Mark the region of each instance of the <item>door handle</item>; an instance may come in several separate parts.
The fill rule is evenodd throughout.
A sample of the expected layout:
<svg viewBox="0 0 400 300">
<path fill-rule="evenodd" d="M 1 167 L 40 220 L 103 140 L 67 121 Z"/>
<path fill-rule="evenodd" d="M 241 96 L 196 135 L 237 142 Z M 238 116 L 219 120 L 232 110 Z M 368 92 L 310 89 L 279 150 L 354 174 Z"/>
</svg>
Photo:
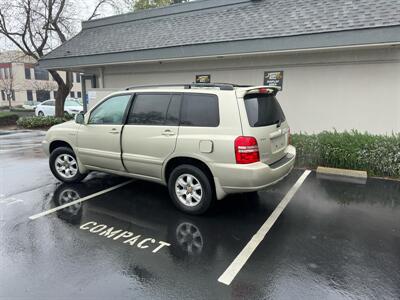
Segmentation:
<svg viewBox="0 0 400 300">
<path fill-rule="evenodd" d="M 110 131 L 108 132 L 111 134 L 119 134 L 119 130 L 118 132 L 116 128 L 114 128 Z"/>
<path fill-rule="evenodd" d="M 166 130 L 161 134 L 164 136 L 173 136 L 176 134 L 172 131 L 170 130 Z"/>
</svg>

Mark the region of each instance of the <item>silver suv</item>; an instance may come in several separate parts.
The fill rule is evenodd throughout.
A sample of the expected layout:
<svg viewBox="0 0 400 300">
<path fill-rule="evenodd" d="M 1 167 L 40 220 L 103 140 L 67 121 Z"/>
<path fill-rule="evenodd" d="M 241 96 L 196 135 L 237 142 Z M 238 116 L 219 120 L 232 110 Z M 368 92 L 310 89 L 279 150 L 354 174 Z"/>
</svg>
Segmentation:
<svg viewBox="0 0 400 300">
<path fill-rule="evenodd" d="M 294 166 L 296 151 L 290 144 L 290 129 L 276 97 L 278 91 L 275 87 L 261 86 L 240 86 L 228 84 L 188 84 L 178 85 L 134 87 L 108 96 L 84 115 L 78 114 L 75 120 L 54 126 L 48 131 L 43 145 L 46 153 L 50 156 L 50 168 L 55 177 L 64 182 L 79 182 L 91 171 L 101 171 L 155 182 L 168 186 L 170 196 L 177 207 L 187 213 L 196 214 L 204 213 L 210 206 L 214 199 L 223 199 L 227 194 L 255 192 L 275 183 L 287 176 Z"/>
</svg>

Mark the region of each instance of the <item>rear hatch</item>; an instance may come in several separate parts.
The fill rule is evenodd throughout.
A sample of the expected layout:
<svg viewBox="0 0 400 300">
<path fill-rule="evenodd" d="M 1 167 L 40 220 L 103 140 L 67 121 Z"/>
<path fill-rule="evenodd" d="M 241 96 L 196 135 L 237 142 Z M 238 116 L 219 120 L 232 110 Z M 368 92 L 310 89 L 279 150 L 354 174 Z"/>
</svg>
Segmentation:
<svg viewBox="0 0 400 300">
<path fill-rule="evenodd" d="M 289 138 L 290 132 L 289 127 L 282 109 L 275 96 L 276 92 L 272 89 L 257 89 L 256 92 L 250 91 L 243 96 L 244 106 L 246 111 L 247 119 L 242 122 L 244 135 L 255 137 L 257 140 L 260 153 L 260 160 L 265 163 L 270 164 L 280 160 L 286 155 L 285 150 L 289 143 Z"/>
</svg>

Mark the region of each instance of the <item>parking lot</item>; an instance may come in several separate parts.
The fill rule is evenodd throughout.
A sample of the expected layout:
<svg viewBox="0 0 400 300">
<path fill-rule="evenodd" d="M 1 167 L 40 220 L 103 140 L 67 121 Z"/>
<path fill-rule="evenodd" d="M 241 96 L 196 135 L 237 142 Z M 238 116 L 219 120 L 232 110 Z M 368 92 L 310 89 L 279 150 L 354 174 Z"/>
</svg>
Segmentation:
<svg viewBox="0 0 400 300">
<path fill-rule="evenodd" d="M 363 299 L 400 299 L 400 182 L 370 178 L 365 185 L 334 179 L 321 179 L 313 172 L 306 178 L 259 245 L 228 284 L 218 281 L 257 232 L 264 226 L 271 215 L 305 171 L 296 169 L 282 182 L 255 195 L 235 195 L 220 201 L 204 216 L 189 216 L 175 209 L 164 186 L 94 172 L 79 184 L 61 184 L 50 174 L 47 157 L 42 153 L 40 145 L 44 133 L 36 131 L 0 133 L 0 298 L 61 299 L 87 298 L 94 299 Z M 63 209 L 51 210 L 62 205 Z"/>
</svg>

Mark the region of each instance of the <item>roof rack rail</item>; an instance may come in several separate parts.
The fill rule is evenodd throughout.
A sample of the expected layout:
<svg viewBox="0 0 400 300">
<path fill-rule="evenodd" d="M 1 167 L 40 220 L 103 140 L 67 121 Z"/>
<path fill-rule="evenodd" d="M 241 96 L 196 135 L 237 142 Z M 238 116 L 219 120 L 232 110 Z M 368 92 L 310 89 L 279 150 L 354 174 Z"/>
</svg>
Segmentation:
<svg viewBox="0 0 400 300">
<path fill-rule="evenodd" d="M 161 87 L 184 87 L 184 89 L 190 89 L 198 87 L 215 87 L 220 89 L 221 90 L 230 91 L 234 90 L 235 87 L 241 87 L 236 85 L 224 83 L 193 83 L 189 84 L 169 84 L 153 85 L 133 86 L 128 87 L 124 90 L 141 89 L 143 89 Z"/>
</svg>

